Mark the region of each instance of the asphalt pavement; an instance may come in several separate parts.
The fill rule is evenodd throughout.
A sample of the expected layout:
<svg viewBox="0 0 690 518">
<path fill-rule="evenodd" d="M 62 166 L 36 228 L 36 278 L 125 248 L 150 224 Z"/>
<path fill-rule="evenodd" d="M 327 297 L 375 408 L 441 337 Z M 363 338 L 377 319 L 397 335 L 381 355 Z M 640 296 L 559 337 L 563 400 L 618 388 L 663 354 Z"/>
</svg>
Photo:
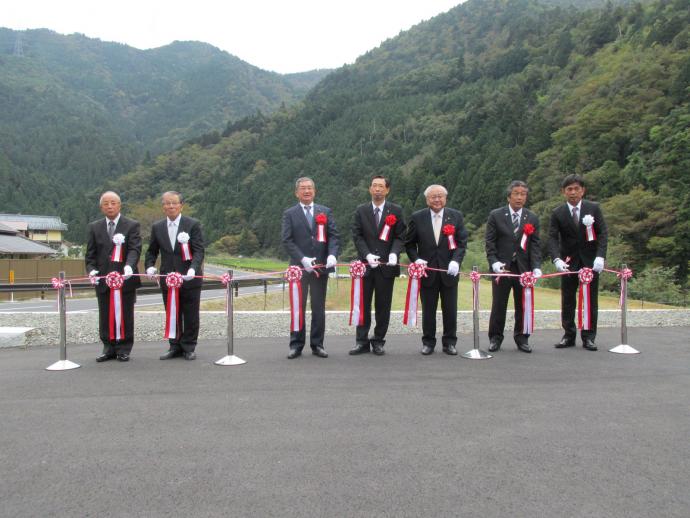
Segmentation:
<svg viewBox="0 0 690 518">
<path fill-rule="evenodd" d="M 308 355 L 287 361 L 287 339 L 242 339 L 235 342 L 235 353 L 249 363 L 225 368 L 212 364 L 226 353 L 222 341 L 200 343 L 197 361 L 157 360 L 166 347 L 163 343 L 136 343 L 130 363 L 95 363 L 100 345 L 70 345 L 69 358 L 83 367 L 62 373 L 43 370 L 57 359 L 57 347 L 0 350 L 0 516 L 118 517 L 303 516 L 344 517 L 684 517 L 690 516 L 690 351 L 687 328 L 630 328 L 629 341 L 643 353 L 632 356 L 610 354 L 604 349 L 618 344 L 618 329 L 600 329 L 598 353 L 577 348 L 555 350 L 558 331 L 539 331 L 531 340 L 535 353 L 521 353 L 509 342 L 491 360 L 469 360 L 437 353 L 425 358 L 419 354 L 419 336 L 389 336 L 386 356 L 347 356 L 352 337 L 327 337 L 328 360 Z M 457 347 L 461 352 L 471 348 L 471 336 L 464 335 Z"/>
</svg>

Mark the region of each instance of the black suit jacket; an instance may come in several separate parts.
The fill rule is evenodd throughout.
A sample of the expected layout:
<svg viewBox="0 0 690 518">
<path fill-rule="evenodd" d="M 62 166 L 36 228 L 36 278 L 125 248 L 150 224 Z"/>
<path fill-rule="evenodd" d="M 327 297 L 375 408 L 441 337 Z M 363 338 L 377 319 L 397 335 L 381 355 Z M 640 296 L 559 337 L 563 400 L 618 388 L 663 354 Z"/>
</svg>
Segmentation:
<svg viewBox="0 0 690 518">
<path fill-rule="evenodd" d="M 539 229 L 539 219 L 535 214 L 523 207 L 518 233 L 513 233 L 512 212 L 508 205 L 491 211 L 487 223 L 485 235 L 485 248 L 490 269 L 495 262 L 501 262 L 506 264 L 506 268 L 509 268 L 514 256 L 520 274 L 541 267 L 541 255 Z M 527 239 L 527 251 L 523 250 L 520 245 L 522 239 L 524 226 L 529 223 L 534 226 L 535 230 Z"/>
<path fill-rule="evenodd" d="M 442 226 L 450 224 L 455 226 L 455 232 L 454 236 L 457 247 L 455 250 L 450 250 L 448 244 L 448 238 L 441 232 L 438 245 L 436 243 L 431 218 L 431 210 L 427 208 L 413 213 L 408 225 L 405 242 L 407 254 L 412 263 L 419 258 L 426 260 L 429 267 L 447 269 L 449 261 L 456 261 L 461 265 L 466 252 L 467 242 L 467 233 L 464 226 L 463 217 L 460 211 L 445 207 L 444 212 Z M 459 276 L 452 277 L 443 272 L 430 271 L 427 272 L 427 277 L 422 279 L 422 286 L 427 286 L 433 283 L 437 275 L 439 274 L 444 285 L 451 286 L 458 283 Z"/>
<path fill-rule="evenodd" d="M 138 273 L 138 263 L 142 247 L 140 233 L 140 224 L 136 221 L 121 215 L 114 232 L 115 234 L 119 233 L 124 235 L 125 239 L 123 246 L 124 262 L 112 262 L 110 258 L 114 245 L 108 234 L 106 217 L 88 224 L 88 239 L 85 257 L 85 262 L 87 273 L 97 269 L 100 277 L 110 272 L 115 271 L 122 273 L 125 265 L 131 266 L 134 274 Z M 124 281 L 123 291 L 132 291 L 141 285 L 141 278 L 134 276 Z M 109 290 L 103 279 L 95 287 L 96 291 L 104 293 Z"/>
<path fill-rule="evenodd" d="M 403 248 L 406 227 L 403 219 L 402 208 L 398 205 L 385 201 L 380 219 L 380 224 L 376 226 L 373 210 L 373 206 L 371 202 L 360 205 L 355 211 L 352 231 L 354 243 L 358 253 L 358 258 L 367 265 L 367 273 L 370 269 L 365 257 L 369 254 L 379 255 L 381 264 L 378 268 L 383 276 L 390 278 L 400 276 L 400 266 L 387 266 L 388 258 L 391 253 L 397 254 L 398 258 Z M 391 214 L 395 216 L 397 220 L 395 225 L 391 228 L 388 241 L 384 241 L 378 238 L 385 225 L 385 218 Z"/>
<path fill-rule="evenodd" d="M 165 218 L 154 223 L 152 227 L 149 246 L 145 260 L 146 269 L 155 265 L 158 254 L 161 258 L 160 274 L 165 275 L 172 272 L 177 272 L 185 275 L 189 268 L 193 268 L 197 276 L 203 275 L 204 241 L 200 222 L 193 218 L 182 215 L 178 227 L 178 233 L 185 232 L 190 235 L 189 244 L 192 256 L 192 261 L 183 261 L 180 244 L 176 238 L 174 249 L 171 245 L 168 232 L 168 219 Z M 201 287 L 202 279 L 197 278 L 184 282 L 181 289 L 196 289 Z"/>
<path fill-rule="evenodd" d="M 289 256 L 291 265 L 303 266 L 300 260 L 304 257 L 314 257 L 317 264 L 325 264 L 328 255 L 338 256 L 340 252 L 339 234 L 331 210 L 327 207 L 314 203 L 314 219 L 319 214 L 325 214 L 328 220 L 325 227 L 326 235 L 326 243 L 317 241 L 317 224 L 314 220 L 314 228 L 311 230 L 301 204 L 299 203 L 284 211 L 282 219 L 282 243 Z M 334 271 L 333 267 L 329 271 Z"/>
<path fill-rule="evenodd" d="M 550 220 L 548 248 L 552 259 L 560 258 L 565 261 L 569 257 L 570 270 L 578 270 L 582 267 L 592 267 L 594 260 L 597 256 L 605 258 L 607 251 L 607 242 L 608 236 L 606 224 L 599 203 L 588 201 L 583 199 L 579 219 L 579 225 L 574 224 L 568 203 L 559 206 L 553 211 Z M 587 241 L 586 227 L 582 222 L 582 218 L 587 215 L 592 215 L 594 219 L 593 227 L 597 238 L 593 241 Z"/>
</svg>

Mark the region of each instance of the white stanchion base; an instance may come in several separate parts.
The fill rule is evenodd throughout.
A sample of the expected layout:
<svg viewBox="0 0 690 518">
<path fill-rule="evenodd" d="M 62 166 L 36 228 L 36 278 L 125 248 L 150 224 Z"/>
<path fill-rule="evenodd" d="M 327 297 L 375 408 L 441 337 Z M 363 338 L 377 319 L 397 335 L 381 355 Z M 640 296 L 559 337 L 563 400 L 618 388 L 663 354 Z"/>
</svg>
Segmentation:
<svg viewBox="0 0 690 518">
<path fill-rule="evenodd" d="M 246 361 L 234 355 L 228 355 L 213 363 L 217 364 L 215 365 L 228 366 L 241 365 L 246 363 Z"/>
<path fill-rule="evenodd" d="M 482 350 L 478 349 L 473 349 L 461 355 L 463 358 L 472 359 L 489 359 L 493 357 L 493 356 L 486 352 Z"/>
<path fill-rule="evenodd" d="M 622 344 L 608 350 L 612 353 L 625 354 L 640 354 L 640 351 L 637 350 L 630 346 L 626 344 Z"/>
<path fill-rule="evenodd" d="M 62 360 L 56 362 L 50 366 L 46 367 L 46 370 L 53 371 L 60 371 L 74 369 L 82 367 L 80 365 L 75 363 L 68 360 Z"/>
</svg>

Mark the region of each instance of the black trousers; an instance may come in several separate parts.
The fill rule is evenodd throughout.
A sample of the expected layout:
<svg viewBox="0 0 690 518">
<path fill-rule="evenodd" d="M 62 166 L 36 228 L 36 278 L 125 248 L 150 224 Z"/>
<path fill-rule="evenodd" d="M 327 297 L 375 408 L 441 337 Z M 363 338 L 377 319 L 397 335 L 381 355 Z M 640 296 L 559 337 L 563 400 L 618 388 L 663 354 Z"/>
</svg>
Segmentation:
<svg viewBox="0 0 690 518">
<path fill-rule="evenodd" d="M 422 343 L 432 348 L 436 346 L 436 313 L 439 297 L 441 301 L 443 325 L 442 346 L 456 345 L 457 341 L 457 301 L 458 285 L 456 283 L 451 286 L 445 286 L 441 281 L 441 274 L 437 274 L 435 278 L 430 286 L 422 286 L 420 291 L 422 306 L 422 326 L 423 330 Z"/>
<path fill-rule="evenodd" d="M 504 336 L 504 331 L 505 327 L 508 302 L 511 290 L 513 291 L 514 311 L 514 316 L 515 320 L 513 333 L 515 342 L 527 344 L 529 335 L 523 334 L 523 288 L 518 277 L 502 277 L 498 283 L 492 280 L 492 305 L 489 324 L 489 340 L 502 343 Z M 520 274 L 516 264 L 512 263 L 510 267 L 510 272 L 516 274 Z"/>
<path fill-rule="evenodd" d="M 177 310 L 177 330 L 175 339 L 169 339 L 170 350 L 177 352 L 181 351 L 188 352 L 193 352 L 196 348 L 200 326 L 200 304 L 201 288 L 193 289 L 179 289 L 180 293 L 179 304 Z M 168 290 L 167 286 L 162 285 L 161 290 L 165 307 L 167 308 L 168 296 Z"/>
<path fill-rule="evenodd" d="M 134 307 L 136 300 L 136 290 L 122 291 L 122 302 L 125 337 L 119 341 L 115 340 L 110 340 L 109 323 L 110 299 L 110 291 L 103 292 L 96 291 L 99 310 L 99 332 L 100 338 L 103 344 L 103 354 L 111 355 L 122 354 L 130 354 L 133 346 L 134 334 Z"/>
<path fill-rule="evenodd" d="M 306 316 L 306 305 L 308 293 L 311 293 L 311 317 L 310 340 L 310 347 L 313 349 L 317 347 L 323 347 L 325 330 L 325 303 L 327 290 L 328 276 L 326 272 L 321 273 L 318 277 L 314 274 L 305 272 L 301 280 L 302 304 L 302 313 Z M 306 334 L 306 317 L 305 324 L 300 331 L 290 333 L 290 341 L 289 345 L 290 349 L 302 350 L 305 344 Z"/>
<path fill-rule="evenodd" d="M 577 301 L 579 282 L 577 275 L 566 275 L 561 277 L 561 312 L 562 326 L 565 332 L 563 337 L 569 340 L 575 340 L 577 333 L 577 328 L 575 320 L 577 305 Z M 591 330 L 581 330 L 581 338 L 594 340 L 596 336 L 598 309 L 598 284 L 599 274 L 595 273 L 590 286 L 591 322 Z"/>
<path fill-rule="evenodd" d="M 395 277 L 386 277 L 381 273 L 380 268 L 369 269 L 368 274 L 363 278 L 364 288 L 364 320 L 363 324 L 356 327 L 356 343 L 364 345 L 375 344 L 385 345 L 385 338 L 389 324 L 393 290 Z M 371 315 L 372 299 L 375 293 L 375 316 L 376 322 L 373 338 L 369 339 L 369 332 L 371 325 Z"/>
</svg>

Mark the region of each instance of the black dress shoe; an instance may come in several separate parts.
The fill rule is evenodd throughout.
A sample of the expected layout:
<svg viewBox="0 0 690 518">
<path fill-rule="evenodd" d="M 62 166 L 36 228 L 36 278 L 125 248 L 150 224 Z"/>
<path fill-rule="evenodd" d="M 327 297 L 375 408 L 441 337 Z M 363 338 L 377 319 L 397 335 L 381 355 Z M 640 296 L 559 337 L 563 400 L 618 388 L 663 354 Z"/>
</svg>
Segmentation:
<svg viewBox="0 0 690 518">
<path fill-rule="evenodd" d="M 457 355 L 457 351 L 455 345 L 446 345 L 448 346 L 443 346 L 443 351 L 445 354 L 452 355 Z"/>
<path fill-rule="evenodd" d="M 130 358 L 129 354 L 123 353 L 117 355 L 117 360 L 121 362 L 128 362 Z"/>
<path fill-rule="evenodd" d="M 593 340 L 591 339 L 585 339 L 583 343 L 583 348 L 584 348 L 591 351 L 597 351 L 598 349 Z"/>
<path fill-rule="evenodd" d="M 328 358 L 328 355 L 325 350 L 321 347 L 317 347 L 312 349 L 312 354 L 318 357 L 323 358 Z"/>
<path fill-rule="evenodd" d="M 572 347 L 575 345 L 575 341 L 573 338 L 572 340 L 565 338 L 563 338 L 559 343 L 555 344 L 555 348 L 563 348 Z"/>
<path fill-rule="evenodd" d="M 103 354 L 99 356 L 96 359 L 97 362 L 104 362 L 116 358 L 116 355 Z"/>
<path fill-rule="evenodd" d="M 189 351 L 191 352 L 184 352 L 184 359 L 190 361 L 195 360 L 196 358 L 196 353 L 193 351 Z"/>
<path fill-rule="evenodd" d="M 518 349 L 526 353 L 530 353 L 532 352 L 532 348 L 530 347 L 528 343 L 523 343 L 521 342 L 516 344 Z"/>
<path fill-rule="evenodd" d="M 350 356 L 351 355 L 358 355 L 368 353 L 370 352 L 370 348 L 369 344 L 356 344 L 354 348 L 349 351 Z"/>
<path fill-rule="evenodd" d="M 501 347 L 501 342 L 497 340 L 492 340 L 488 349 L 489 352 L 497 352 Z"/>
<path fill-rule="evenodd" d="M 423 345 L 421 352 L 422 355 L 430 355 L 433 353 L 434 349 L 434 348 L 427 345 Z"/>
<path fill-rule="evenodd" d="M 376 344 L 372 345 L 372 350 L 373 354 L 380 356 L 385 354 L 385 352 L 382 344 Z"/>
<path fill-rule="evenodd" d="M 290 349 L 290 350 L 287 356 L 287 359 L 293 359 L 299 357 L 301 354 L 301 350 L 297 349 Z"/>
<path fill-rule="evenodd" d="M 164 354 L 159 357 L 160 360 L 166 360 L 174 358 L 182 355 L 182 352 L 180 351 L 169 350 Z"/>
</svg>

